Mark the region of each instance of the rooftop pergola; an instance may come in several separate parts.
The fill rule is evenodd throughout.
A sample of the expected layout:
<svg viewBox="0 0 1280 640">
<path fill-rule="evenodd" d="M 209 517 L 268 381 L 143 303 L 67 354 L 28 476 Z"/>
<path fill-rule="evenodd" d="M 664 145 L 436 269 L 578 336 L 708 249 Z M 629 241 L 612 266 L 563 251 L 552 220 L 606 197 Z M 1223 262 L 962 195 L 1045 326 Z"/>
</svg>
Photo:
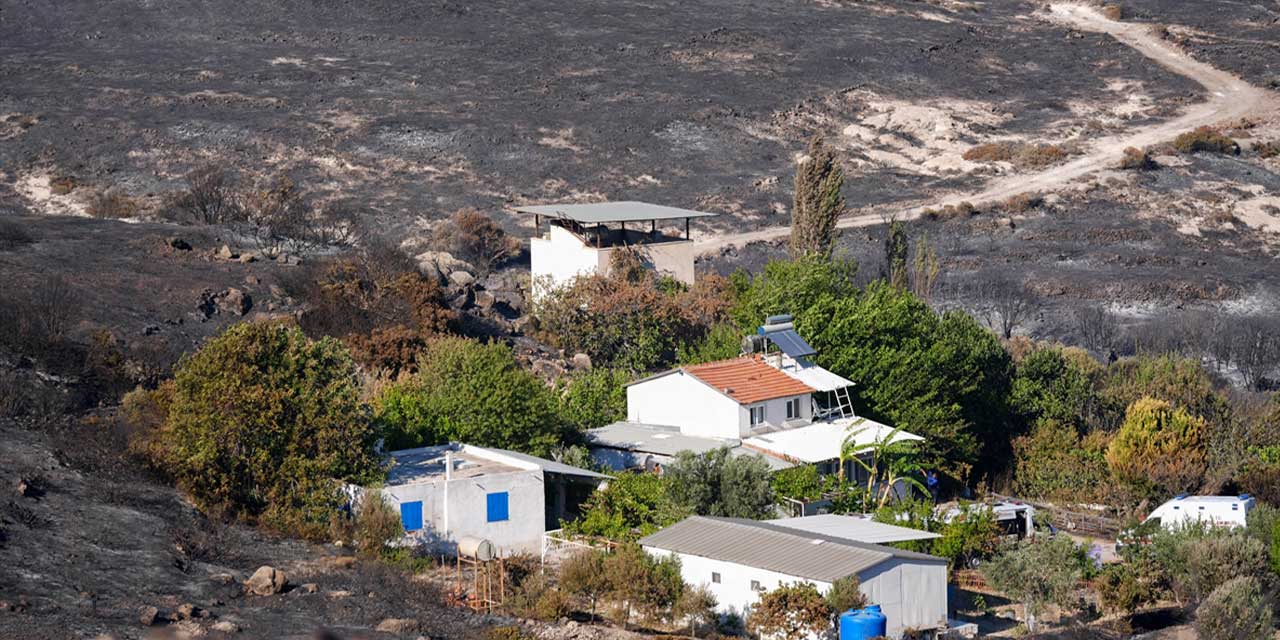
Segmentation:
<svg viewBox="0 0 1280 640">
<path fill-rule="evenodd" d="M 685 229 L 684 240 L 690 239 L 690 219 L 708 217 L 719 214 L 633 201 L 621 201 L 580 204 L 557 204 L 522 206 L 514 207 L 514 211 L 535 215 L 535 231 L 540 228 L 542 218 L 553 220 L 582 237 L 593 236 L 597 248 L 613 244 L 613 239 L 608 237 L 610 229 L 605 225 L 620 224 L 619 242 L 624 245 L 632 244 L 628 237 L 627 222 L 642 226 L 644 222 L 650 222 L 650 230 L 646 233 L 640 230 L 635 243 L 652 242 L 663 238 L 658 229 L 658 222 L 683 219 Z"/>
</svg>

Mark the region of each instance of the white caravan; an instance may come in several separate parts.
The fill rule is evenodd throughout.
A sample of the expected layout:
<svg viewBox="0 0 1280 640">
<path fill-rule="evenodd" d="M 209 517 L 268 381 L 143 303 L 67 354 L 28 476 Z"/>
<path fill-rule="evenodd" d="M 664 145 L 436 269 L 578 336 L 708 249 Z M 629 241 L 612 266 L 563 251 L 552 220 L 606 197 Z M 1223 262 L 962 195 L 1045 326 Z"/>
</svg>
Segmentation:
<svg viewBox="0 0 1280 640">
<path fill-rule="evenodd" d="M 1180 495 L 1156 508 L 1144 521 L 1171 529 L 1177 529 L 1187 522 L 1201 521 L 1212 526 L 1232 528 L 1245 526 L 1247 515 L 1255 506 L 1256 500 L 1247 494 L 1236 496 L 1194 496 Z"/>
</svg>

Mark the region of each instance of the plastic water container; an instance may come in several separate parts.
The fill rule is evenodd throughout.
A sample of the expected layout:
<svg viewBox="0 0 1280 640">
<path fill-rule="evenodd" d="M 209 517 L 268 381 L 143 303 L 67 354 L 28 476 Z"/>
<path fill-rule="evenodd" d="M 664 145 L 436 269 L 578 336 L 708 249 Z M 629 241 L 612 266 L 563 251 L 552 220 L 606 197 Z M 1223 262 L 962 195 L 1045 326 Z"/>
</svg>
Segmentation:
<svg viewBox="0 0 1280 640">
<path fill-rule="evenodd" d="M 861 610 L 850 610 L 840 615 L 839 622 L 839 640 L 866 640 L 886 635 L 887 620 L 879 605 L 871 605 Z"/>
</svg>

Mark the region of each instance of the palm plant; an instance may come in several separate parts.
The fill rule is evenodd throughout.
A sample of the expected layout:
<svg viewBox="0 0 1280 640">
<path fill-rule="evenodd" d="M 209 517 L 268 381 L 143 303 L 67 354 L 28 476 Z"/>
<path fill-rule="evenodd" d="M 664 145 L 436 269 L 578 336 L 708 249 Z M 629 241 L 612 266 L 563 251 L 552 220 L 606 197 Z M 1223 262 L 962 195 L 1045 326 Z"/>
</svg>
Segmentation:
<svg viewBox="0 0 1280 640">
<path fill-rule="evenodd" d="M 859 437 L 868 427 L 859 426 L 864 421 L 860 420 L 852 425 L 842 444 L 840 455 L 840 477 L 843 482 L 845 460 L 852 460 L 867 472 L 866 502 L 880 508 L 884 507 L 894 495 L 894 487 L 899 482 L 922 493 L 929 493 L 917 477 L 923 475 L 923 468 L 917 460 L 917 449 L 914 441 L 897 439 L 902 428 L 895 428 L 868 441 L 859 442 Z"/>
</svg>

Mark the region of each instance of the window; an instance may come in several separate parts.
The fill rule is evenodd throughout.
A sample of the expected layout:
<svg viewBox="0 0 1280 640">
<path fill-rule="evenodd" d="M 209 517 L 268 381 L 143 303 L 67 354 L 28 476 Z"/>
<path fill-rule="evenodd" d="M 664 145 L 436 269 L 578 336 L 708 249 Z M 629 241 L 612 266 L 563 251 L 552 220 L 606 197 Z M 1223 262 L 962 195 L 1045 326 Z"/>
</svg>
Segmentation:
<svg viewBox="0 0 1280 640">
<path fill-rule="evenodd" d="M 486 494 L 487 518 L 487 522 L 494 522 L 507 521 L 509 518 L 509 496 L 507 492 L 495 492 Z"/>
<path fill-rule="evenodd" d="M 711 582 L 717 584 L 721 583 L 721 574 L 717 572 L 712 572 L 711 577 Z"/>
<path fill-rule="evenodd" d="M 417 531 L 422 529 L 422 501 L 415 501 L 413 502 L 405 502 L 400 504 L 400 510 L 403 527 L 406 532 L 410 532 Z"/>
<path fill-rule="evenodd" d="M 750 425 L 753 426 L 759 425 L 765 423 L 766 417 L 766 405 L 761 405 L 759 406 L 750 408 Z"/>
<path fill-rule="evenodd" d="M 756 580 L 752 580 L 750 583 L 750 587 L 752 591 L 760 591 L 764 590 L 761 587 L 760 582 Z"/>
<path fill-rule="evenodd" d="M 801 402 L 800 398 L 793 398 L 795 399 L 788 400 L 786 404 L 786 416 L 788 420 L 802 417 L 801 412 Z"/>
</svg>

